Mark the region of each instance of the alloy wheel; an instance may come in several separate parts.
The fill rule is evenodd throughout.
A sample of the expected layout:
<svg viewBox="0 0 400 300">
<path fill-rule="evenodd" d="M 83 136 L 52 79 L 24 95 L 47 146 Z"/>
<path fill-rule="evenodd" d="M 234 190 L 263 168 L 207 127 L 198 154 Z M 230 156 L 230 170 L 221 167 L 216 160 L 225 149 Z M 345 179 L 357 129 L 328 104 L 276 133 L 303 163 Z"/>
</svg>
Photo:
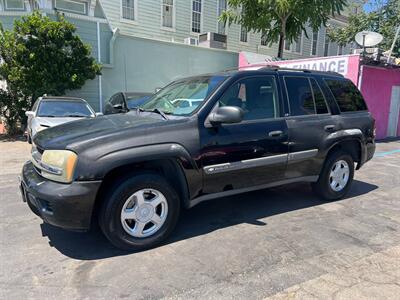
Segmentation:
<svg viewBox="0 0 400 300">
<path fill-rule="evenodd" d="M 168 213 L 168 204 L 166 198 L 160 191 L 153 189 L 142 189 L 137 191 L 126 200 L 121 211 L 121 217 L 120 217 L 122 226 L 127 233 L 132 236 L 138 238 L 143 238 L 148 237 L 156 233 L 162 227 L 166 220 Z"/>
<path fill-rule="evenodd" d="M 338 192 L 342 191 L 346 186 L 348 182 L 350 174 L 350 169 L 348 163 L 344 160 L 339 160 L 332 166 L 331 171 L 329 177 L 329 182 L 330 186 L 333 191 Z"/>
</svg>

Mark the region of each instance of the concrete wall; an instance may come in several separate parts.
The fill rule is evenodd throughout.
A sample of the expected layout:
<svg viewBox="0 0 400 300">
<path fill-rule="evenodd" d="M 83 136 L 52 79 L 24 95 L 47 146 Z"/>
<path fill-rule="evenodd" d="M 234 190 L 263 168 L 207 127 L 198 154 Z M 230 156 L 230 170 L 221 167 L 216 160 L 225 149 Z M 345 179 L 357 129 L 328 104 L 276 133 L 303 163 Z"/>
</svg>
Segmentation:
<svg viewBox="0 0 400 300">
<path fill-rule="evenodd" d="M 238 53 L 218 50 L 213 50 L 185 45 L 139 38 L 122 35 L 116 39 L 114 50 L 114 66 L 111 68 L 104 68 L 102 81 L 103 91 L 103 99 L 106 99 L 116 92 L 121 91 L 154 92 L 155 88 L 164 86 L 170 82 L 178 78 L 212 72 L 215 72 L 238 66 Z"/>
<path fill-rule="evenodd" d="M 362 93 L 367 103 L 369 109 L 376 121 L 377 137 L 379 139 L 385 138 L 387 134 L 389 113 L 391 101 L 392 89 L 393 86 L 400 86 L 400 69 L 389 69 L 367 66 L 363 66 L 363 70 L 361 88 Z M 397 135 L 400 136 L 400 123 L 399 121 Z"/>
</svg>

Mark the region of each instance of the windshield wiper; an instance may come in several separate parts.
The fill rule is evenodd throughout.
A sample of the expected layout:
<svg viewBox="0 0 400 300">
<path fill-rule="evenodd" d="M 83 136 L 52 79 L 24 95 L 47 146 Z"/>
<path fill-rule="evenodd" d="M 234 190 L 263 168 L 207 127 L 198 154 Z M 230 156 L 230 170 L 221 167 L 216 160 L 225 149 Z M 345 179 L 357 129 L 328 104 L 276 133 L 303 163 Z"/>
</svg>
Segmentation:
<svg viewBox="0 0 400 300">
<path fill-rule="evenodd" d="M 168 120 L 168 117 L 167 116 L 163 111 L 156 108 L 152 110 L 152 112 L 160 114 L 165 120 Z"/>
<path fill-rule="evenodd" d="M 156 113 L 160 115 L 166 120 L 168 120 L 167 114 L 164 112 L 156 108 L 151 110 L 152 109 L 145 109 L 138 107 L 136 107 L 136 109 L 137 113 L 144 112 L 149 112 Z"/>
</svg>

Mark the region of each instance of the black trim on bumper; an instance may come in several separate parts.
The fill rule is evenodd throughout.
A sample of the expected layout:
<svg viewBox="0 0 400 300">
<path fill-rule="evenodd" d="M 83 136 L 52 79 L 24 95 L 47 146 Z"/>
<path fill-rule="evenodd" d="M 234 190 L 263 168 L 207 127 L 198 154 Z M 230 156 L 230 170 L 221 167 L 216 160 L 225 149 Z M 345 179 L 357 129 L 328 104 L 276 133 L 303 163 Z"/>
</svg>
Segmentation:
<svg viewBox="0 0 400 300">
<path fill-rule="evenodd" d="M 32 211 L 43 219 L 47 223 L 66 229 L 84 231 L 90 229 L 92 212 L 97 192 L 102 181 L 89 181 L 83 182 L 75 181 L 69 184 L 58 183 L 44 178 L 37 173 L 32 163 L 28 162 L 23 166 L 21 184 L 21 189 L 23 200 L 27 202 Z"/>
<path fill-rule="evenodd" d="M 376 146 L 375 142 L 371 142 L 373 143 L 368 143 L 366 147 L 367 149 L 366 162 L 372 159 L 375 153 L 376 147 Z"/>
</svg>

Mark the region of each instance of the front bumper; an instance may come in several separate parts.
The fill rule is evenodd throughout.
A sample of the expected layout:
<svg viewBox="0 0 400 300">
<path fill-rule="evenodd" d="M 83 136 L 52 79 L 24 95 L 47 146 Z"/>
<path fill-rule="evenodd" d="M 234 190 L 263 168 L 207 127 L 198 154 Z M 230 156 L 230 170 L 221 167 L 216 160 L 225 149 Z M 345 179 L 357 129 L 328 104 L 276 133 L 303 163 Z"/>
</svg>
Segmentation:
<svg viewBox="0 0 400 300">
<path fill-rule="evenodd" d="M 26 162 L 23 167 L 20 187 L 23 199 L 28 204 L 32 211 L 43 219 L 47 223 L 66 229 L 84 231 L 89 229 L 91 225 L 91 221 L 92 213 L 96 197 L 101 181 L 89 181 L 83 182 L 75 181 L 69 184 L 59 183 L 46 179 L 39 175 L 31 162 Z"/>
</svg>

